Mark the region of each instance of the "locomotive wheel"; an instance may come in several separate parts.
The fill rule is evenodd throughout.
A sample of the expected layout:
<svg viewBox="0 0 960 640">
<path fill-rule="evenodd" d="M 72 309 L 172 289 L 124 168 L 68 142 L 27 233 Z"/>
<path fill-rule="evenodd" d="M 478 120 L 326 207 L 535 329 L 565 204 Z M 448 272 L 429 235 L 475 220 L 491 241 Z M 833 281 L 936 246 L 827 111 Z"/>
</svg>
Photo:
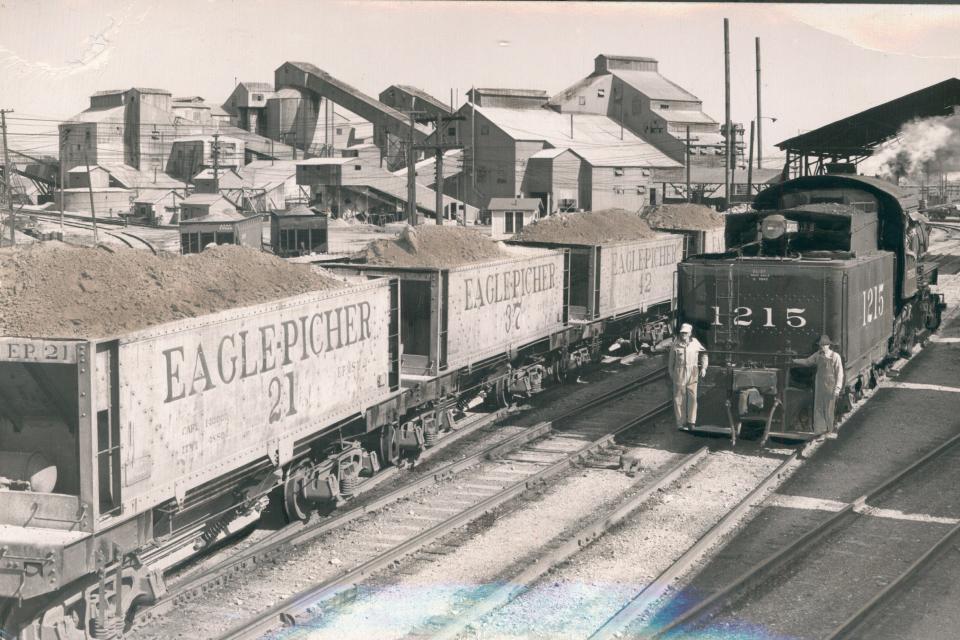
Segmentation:
<svg viewBox="0 0 960 640">
<path fill-rule="evenodd" d="M 497 402 L 499 408 L 506 408 L 510 406 L 510 397 L 511 395 L 508 388 L 509 386 L 506 380 L 501 380 L 496 383 Z"/>
<path fill-rule="evenodd" d="M 381 460 L 394 466 L 398 465 L 400 461 L 400 446 L 399 439 L 396 428 L 392 425 L 386 425 L 381 429 L 380 446 L 380 454 Z"/>
<path fill-rule="evenodd" d="M 633 348 L 636 353 L 641 353 L 642 346 L 641 333 L 640 329 L 634 329 L 631 333 L 631 344 Z"/>
<path fill-rule="evenodd" d="M 565 352 L 564 353 L 558 354 L 554 360 L 552 367 L 551 367 L 555 381 L 560 384 L 564 384 L 567 380 L 568 375 L 567 356 Z"/>
<path fill-rule="evenodd" d="M 306 478 L 307 471 L 311 463 L 307 460 L 302 460 L 290 469 L 284 484 L 284 511 L 287 517 L 290 522 L 298 521 L 306 521 L 310 518 L 311 511 L 310 507 L 301 499 L 300 492 L 300 488 L 301 484 Z"/>
</svg>

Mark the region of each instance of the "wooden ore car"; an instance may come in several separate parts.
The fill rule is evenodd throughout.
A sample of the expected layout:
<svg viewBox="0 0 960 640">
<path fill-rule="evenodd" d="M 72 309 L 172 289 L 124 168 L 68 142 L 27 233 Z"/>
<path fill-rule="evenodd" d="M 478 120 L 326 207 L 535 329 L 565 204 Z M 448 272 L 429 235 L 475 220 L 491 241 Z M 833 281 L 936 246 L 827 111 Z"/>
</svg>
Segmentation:
<svg viewBox="0 0 960 640">
<path fill-rule="evenodd" d="M 113 637 L 134 600 L 148 602 L 163 593 L 163 570 L 255 519 L 266 505 L 268 492 L 282 485 L 288 512 L 295 516 L 312 502 L 349 494 L 360 477 L 377 471 L 378 454 L 360 445 L 367 433 L 377 449 L 379 428 L 394 415 L 399 392 L 397 286 L 394 280 L 383 279 L 157 325 L 122 335 L 93 339 L 0 337 L 0 398 L 17 398 L 0 409 L 0 438 L 7 463 L 2 473 L 12 485 L 0 491 L 0 547 L 4 552 L 0 581 L 5 631 L 25 640 Z"/>
<path fill-rule="evenodd" d="M 936 281 L 936 270 L 921 262 L 928 240 L 923 219 L 915 213 L 915 204 L 893 185 L 877 179 L 836 175 L 802 177 L 767 189 L 756 197 L 755 212 L 727 215 L 727 254 L 688 258 L 680 265 L 678 279 L 678 321 L 690 322 L 710 354 L 708 376 L 701 384 L 701 397 L 696 430 L 728 433 L 735 439 L 743 424 L 756 423 L 764 426 L 764 440 L 771 436 L 802 439 L 812 437 L 813 369 L 794 366 L 791 361 L 814 353 L 819 335 L 828 334 L 844 361 L 845 391 L 838 412 L 875 383 L 879 368 L 890 358 L 900 354 L 938 325 L 944 300 L 929 289 Z"/>
<path fill-rule="evenodd" d="M 585 343 L 599 339 L 601 349 L 620 341 L 626 341 L 638 351 L 645 345 L 655 345 L 669 334 L 674 311 L 676 268 L 682 254 L 684 239 L 680 235 L 663 233 L 650 238 L 604 243 L 569 241 L 564 242 L 512 241 L 518 245 L 567 251 L 569 255 L 568 282 L 568 315 L 570 324 L 584 328 L 579 340 Z"/>
</svg>

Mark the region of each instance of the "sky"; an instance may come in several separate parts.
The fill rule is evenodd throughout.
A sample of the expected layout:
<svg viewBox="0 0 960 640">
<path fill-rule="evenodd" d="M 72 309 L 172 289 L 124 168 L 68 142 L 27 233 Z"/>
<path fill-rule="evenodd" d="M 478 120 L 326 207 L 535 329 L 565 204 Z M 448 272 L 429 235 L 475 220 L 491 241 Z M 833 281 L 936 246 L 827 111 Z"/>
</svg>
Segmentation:
<svg viewBox="0 0 960 640">
<path fill-rule="evenodd" d="M 537 88 L 555 94 L 590 73 L 598 53 L 646 56 L 659 59 L 661 74 L 703 99 L 704 110 L 719 122 L 724 118 L 723 53 L 723 17 L 731 20 L 732 120 L 748 125 L 756 114 L 754 38 L 761 39 L 763 114 L 777 121 L 763 120 L 764 155 L 779 155 L 774 143 L 958 74 L 960 67 L 960 8 L 947 5 L 816 5 L 672 3 L 577 3 L 247 0 L 0 0 L 0 108 L 11 109 L 10 130 L 13 135 L 49 131 L 51 124 L 19 118 L 65 119 L 86 108 L 93 91 L 141 86 L 166 88 L 176 95 L 200 95 L 214 103 L 223 103 L 238 80 L 272 81 L 274 70 L 287 60 L 309 62 L 375 97 L 390 84 L 413 84 L 448 102 L 453 88 L 458 105 L 470 86 Z M 15 138 L 38 147 L 48 138 L 36 135 Z"/>
</svg>

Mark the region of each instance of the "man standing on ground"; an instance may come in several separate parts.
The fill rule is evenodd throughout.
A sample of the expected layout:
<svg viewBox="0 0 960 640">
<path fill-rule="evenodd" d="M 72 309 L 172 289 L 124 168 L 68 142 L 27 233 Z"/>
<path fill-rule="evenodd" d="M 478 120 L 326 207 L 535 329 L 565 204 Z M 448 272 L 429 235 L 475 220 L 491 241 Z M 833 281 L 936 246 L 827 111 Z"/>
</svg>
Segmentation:
<svg viewBox="0 0 960 640">
<path fill-rule="evenodd" d="M 671 345 L 668 357 L 668 370 L 672 383 L 675 420 L 678 429 L 693 429 L 696 423 L 698 379 L 706 376 L 708 365 L 708 358 L 704 347 L 697 339 L 692 337 L 692 325 L 684 323 L 680 328 L 678 336 Z"/>
<path fill-rule="evenodd" d="M 807 358 L 793 360 L 794 364 L 804 366 L 817 366 L 814 389 L 813 423 L 814 431 L 817 435 L 834 433 L 834 424 L 836 401 L 843 387 L 843 366 L 841 356 L 832 350 L 829 336 L 823 334 L 818 341 L 819 350 Z"/>
</svg>

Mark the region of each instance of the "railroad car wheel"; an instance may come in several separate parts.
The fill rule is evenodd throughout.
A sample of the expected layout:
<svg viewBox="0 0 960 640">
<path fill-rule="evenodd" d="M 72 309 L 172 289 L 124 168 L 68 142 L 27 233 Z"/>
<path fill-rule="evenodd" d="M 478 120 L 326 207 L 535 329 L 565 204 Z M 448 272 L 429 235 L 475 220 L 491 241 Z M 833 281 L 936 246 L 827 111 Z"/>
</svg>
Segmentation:
<svg viewBox="0 0 960 640">
<path fill-rule="evenodd" d="M 307 474 L 311 464 L 308 458 L 295 464 L 288 473 L 284 486 L 284 510 L 289 522 L 308 520 L 312 510 L 310 506 L 302 499 L 301 486 L 307 479 Z"/>
<path fill-rule="evenodd" d="M 396 429 L 393 425 L 386 425 L 381 429 L 380 446 L 380 456 L 383 461 L 397 467 L 400 461 L 400 455 L 401 449 L 399 440 L 399 436 Z"/>
<path fill-rule="evenodd" d="M 555 381 L 560 384 L 564 384 L 567 380 L 568 374 L 568 357 L 565 351 L 556 356 L 551 367 L 551 368 Z"/>
</svg>

